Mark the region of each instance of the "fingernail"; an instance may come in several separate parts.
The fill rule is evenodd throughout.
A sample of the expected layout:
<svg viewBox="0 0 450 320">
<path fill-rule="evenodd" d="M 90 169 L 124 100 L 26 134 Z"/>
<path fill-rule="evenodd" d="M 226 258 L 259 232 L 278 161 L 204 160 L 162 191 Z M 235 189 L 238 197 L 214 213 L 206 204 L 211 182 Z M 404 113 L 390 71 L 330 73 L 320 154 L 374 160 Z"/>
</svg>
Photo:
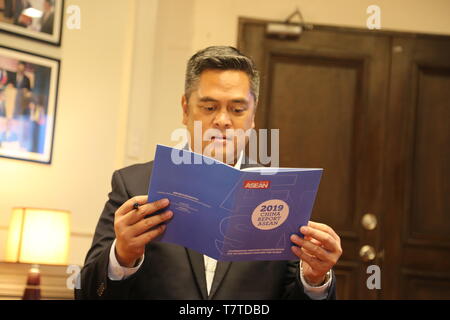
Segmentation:
<svg viewBox="0 0 450 320">
<path fill-rule="evenodd" d="M 308 232 L 308 228 L 304 226 L 302 227 L 301 227 L 300 231 L 301 233 L 305 233 Z"/>
<path fill-rule="evenodd" d="M 164 213 L 164 217 L 167 218 L 168 218 L 172 217 L 173 213 L 172 211 L 167 211 Z"/>
<path fill-rule="evenodd" d="M 166 198 L 162 199 L 160 201 L 161 206 L 165 206 L 169 204 L 169 200 Z"/>
<path fill-rule="evenodd" d="M 292 236 L 291 234 L 291 241 L 293 242 L 301 240 L 301 238 L 297 235 L 293 234 Z"/>
</svg>

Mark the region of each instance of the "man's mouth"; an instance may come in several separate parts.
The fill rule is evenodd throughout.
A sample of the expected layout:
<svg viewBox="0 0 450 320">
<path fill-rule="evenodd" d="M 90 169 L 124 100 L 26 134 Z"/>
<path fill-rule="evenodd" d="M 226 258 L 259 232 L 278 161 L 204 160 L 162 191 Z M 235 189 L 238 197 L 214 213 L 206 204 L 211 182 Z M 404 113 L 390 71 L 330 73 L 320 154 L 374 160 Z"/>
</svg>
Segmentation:
<svg viewBox="0 0 450 320">
<path fill-rule="evenodd" d="M 224 142 L 231 141 L 232 139 L 232 137 L 220 136 L 212 136 L 211 139 L 211 141 Z"/>
</svg>

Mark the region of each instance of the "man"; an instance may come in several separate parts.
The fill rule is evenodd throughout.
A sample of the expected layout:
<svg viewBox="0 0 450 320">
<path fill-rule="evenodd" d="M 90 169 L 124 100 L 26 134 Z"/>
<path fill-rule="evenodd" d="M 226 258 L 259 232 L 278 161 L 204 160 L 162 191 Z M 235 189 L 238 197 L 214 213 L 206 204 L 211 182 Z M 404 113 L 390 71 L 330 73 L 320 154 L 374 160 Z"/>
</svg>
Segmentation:
<svg viewBox="0 0 450 320">
<path fill-rule="evenodd" d="M 31 90 L 31 83 L 29 77 L 25 74 L 26 68 L 26 63 L 20 60 L 17 65 L 17 71 L 14 75 L 13 73 L 10 81 L 16 89 L 17 93 L 15 102 L 14 117 L 18 118 L 22 116 L 29 116 L 28 101 L 27 97 L 28 97 Z"/>
<path fill-rule="evenodd" d="M 172 218 L 173 212 L 164 210 L 169 204 L 166 198 L 147 204 L 147 190 L 152 168 L 152 162 L 132 166 L 116 171 L 113 176 L 111 193 L 98 223 L 92 246 L 88 253 L 81 275 L 81 289 L 76 291 L 77 298 L 96 299 L 307 299 L 330 299 L 335 297 L 335 280 L 331 270 L 342 253 L 339 236 L 328 226 L 312 222 L 300 231 L 306 236 L 304 240 L 295 235 L 290 238 L 294 245 L 292 250 L 300 260 L 292 261 L 266 261 L 218 262 L 192 250 L 172 244 L 157 242 L 156 238 L 163 233 L 166 227 L 164 223 Z M 259 89 L 259 77 L 251 60 L 232 47 L 209 47 L 195 54 L 189 60 L 186 73 L 185 92 L 182 98 L 183 121 L 191 135 L 188 148 L 195 150 L 194 122 L 200 121 L 203 131 L 214 128 L 216 133 L 203 142 L 200 149 L 204 151 L 213 144 L 212 156 L 219 160 L 224 159 L 224 155 L 233 159 L 232 164 L 239 167 L 243 159 L 239 157 L 242 146 L 237 145 L 236 137 L 226 135 L 229 129 L 253 129 Z M 158 211 L 162 212 L 147 218 L 143 218 Z"/>
<path fill-rule="evenodd" d="M 41 18 L 40 19 L 40 27 L 41 25 L 40 32 L 41 32 L 49 34 L 53 34 L 54 16 L 54 7 L 53 0 L 46 0 L 44 1 L 43 10 L 43 14 Z"/>
<path fill-rule="evenodd" d="M 13 117 L 16 122 L 17 133 L 21 149 L 25 151 L 31 151 L 32 131 L 30 117 L 31 113 L 30 104 L 31 97 L 32 95 L 30 78 L 26 74 L 26 63 L 20 60 L 17 65 L 17 71 L 10 80 L 16 89 Z"/>
</svg>

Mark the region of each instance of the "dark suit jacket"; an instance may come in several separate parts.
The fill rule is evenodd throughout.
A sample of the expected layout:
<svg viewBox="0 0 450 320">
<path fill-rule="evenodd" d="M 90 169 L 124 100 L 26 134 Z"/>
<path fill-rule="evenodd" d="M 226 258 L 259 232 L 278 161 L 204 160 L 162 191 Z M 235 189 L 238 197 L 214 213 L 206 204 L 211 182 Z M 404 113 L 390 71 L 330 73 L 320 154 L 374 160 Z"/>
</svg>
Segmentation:
<svg viewBox="0 0 450 320">
<path fill-rule="evenodd" d="M 135 165 L 114 172 L 112 180 L 112 190 L 98 223 L 92 245 L 87 255 L 84 266 L 81 272 L 81 289 L 74 292 L 77 299 L 308 299 L 299 278 L 299 261 L 259 261 L 237 262 L 218 262 L 209 297 L 208 296 L 203 258 L 201 254 L 189 249 L 173 244 L 157 242 L 151 242 L 146 246 L 144 262 L 138 271 L 127 279 L 120 281 L 113 281 L 108 278 L 108 268 L 110 248 L 115 236 L 113 223 L 114 219 L 114 213 L 125 201 L 134 196 L 147 194 L 153 162 Z M 333 276 L 332 286 L 329 292 L 328 299 L 335 299 L 335 281 Z"/>
<path fill-rule="evenodd" d="M 54 13 L 52 11 L 46 19 L 45 20 L 43 16 L 41 19 L 41 27 L 40 32 L 46 33 L 49 34 L 53 34 L 54 17 Z"/>
<path fill-rule="evenodd" d="M 31 83 L 29 77 L 24 74 L 21 81 L 19 82 L 17 79 L 17 73 L 10 73 L 9 75 L 9 79 L 8 83 L 12 83 L 16 89 L 26 89 L 31 90 Z"/>
</svg>

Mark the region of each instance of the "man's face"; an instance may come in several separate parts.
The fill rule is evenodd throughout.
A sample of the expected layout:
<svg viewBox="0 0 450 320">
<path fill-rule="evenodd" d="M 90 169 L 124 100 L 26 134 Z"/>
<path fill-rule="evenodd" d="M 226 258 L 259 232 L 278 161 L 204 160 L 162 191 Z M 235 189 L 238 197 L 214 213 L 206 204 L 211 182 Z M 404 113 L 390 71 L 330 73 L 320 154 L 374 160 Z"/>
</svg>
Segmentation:
<svg viewBox="0 0 450 320">
<path fill-rule="evenodd" d="M 19 63 L 17 67 L 17 72 L 22 73 L 25 71 L 25 65 L 21 63 Z"/>
<path fill-rule="evenodd" d="M 183 117 L 183 123 L 187 128 L 190 134 L 190 145 L 193 150 L 198 152 L 200 148 L 196 143 L 201 141 L 201 152 L 222 162 L 235 163 L 236 157 L 245 146 L 247 139 L 242 143 L 242 136 L 239 140 L 234 133 L 254 128 L 255 101 L 250 89 L 250 83 L 248 75 L 244 71 L 230 70 L 206 70 L 201 73 L 197 86 L 192 92 L 188 102 L 185 95 L 182 99 Z M 202 134 L 201 138 L 194 136 L 194 121 L 201 123 Z"/>
</svg>

